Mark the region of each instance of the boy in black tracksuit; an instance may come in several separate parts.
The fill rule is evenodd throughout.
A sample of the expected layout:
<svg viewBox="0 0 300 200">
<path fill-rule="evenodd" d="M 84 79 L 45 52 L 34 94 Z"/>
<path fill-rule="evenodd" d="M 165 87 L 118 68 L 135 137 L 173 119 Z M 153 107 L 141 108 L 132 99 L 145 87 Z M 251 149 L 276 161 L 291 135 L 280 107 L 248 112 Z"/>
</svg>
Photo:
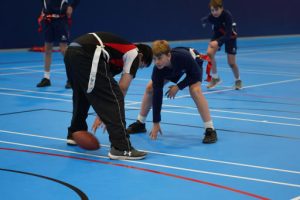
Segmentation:
<svg viewBox="0 0 300 200">
<path fill-rule="evenodd" d="M 70 31 L 69 23 L 73 14 L 73 10 L 79 5 L 80 0 L 73 0 L 69 1 L 63 0 L 41 0 L 42 5 L 42 9 L 40 18 L 44 23 L 44 30 L 45 42 L 44 46 L 45 50 L 44 67 L 44 76 L 42 80 L 37 84 L 37 87 L 44 87 L 51 86 L 50 75 L 50 67 L 52 60 L 52 51 L 54 43 L 57 42 L 59 43 L 61 54 L 62 52 L 63 57 L 68 46 Z M 64 88 L 68 89 L 71 87 L 68 80 Z"/>
<path fill-rule="evenodd" d="M 135 150 L 131 145 L 126 129 L 124 105 L 124 98 L 131 81 L 135 76 L 138 68 L 148 67 L 152 61 L 152 52 L 149 46 L 142 44 L 134 44 L 125 40 L 122 38 L 111 33 L 101 32 L 96 32 L 83 35 L 72 42 L 66 52 L 65 61 L 67 72 L 73 91 L 73 114 L 71 124 L 68 130 L 68 138 L 67 143 L 71 145 L 76 144 L 72 137 L 72 133 L 82 130 L 88 130 L 86 119 L 88 115 L 88 111 L 91 105 L 101 120 L 106 126 L 111 144 L 111 149 L 108 155 L 111 159 L 141 159 L 145 157 L 146 153 Z M 122 73 L 119 83 L 114 79 L 114 75 Z"/>
</svg>

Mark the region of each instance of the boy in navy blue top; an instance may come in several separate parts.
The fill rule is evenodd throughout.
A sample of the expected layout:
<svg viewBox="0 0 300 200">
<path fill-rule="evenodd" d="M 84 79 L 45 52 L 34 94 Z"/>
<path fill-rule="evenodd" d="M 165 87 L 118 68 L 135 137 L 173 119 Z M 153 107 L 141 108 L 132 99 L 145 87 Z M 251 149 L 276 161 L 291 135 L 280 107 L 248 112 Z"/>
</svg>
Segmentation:
<svg viewBox="0 0 300 200">
<path fill-rule="evenodd" d="M 202 93 L 201 87 L 202 77 L 202 65 L 203 61 L 199 58 L 199 53 L 194 49 L 183 47 L 179 47 L 171 49 L 167 41 L 163 40 L 158 40 L 153 42 L 152 48 L 155 65 L 152 74 L 152 80 L 149 81 L 145 91 L 139 116 L 138 115 L 138 120 L 127 128 L 127 132 L 130 133 L 146 132 L 145 125 L 145 119 L 152 106 L 153 112 L 153 126 L 150 135 L 151 139 L 156 139 L 159 131 L 162 134 L 160 126 L 162 101 L 163 97 L 163 86 L 170 81 L 176 83 L 176 85 L 172 85 L 166 93 L 166 96 L 171 99 L 175 97 L 178 91 L 183 89 L 188 86 L 190 94 L 194 101 L 204 123 L 205 131 L 205 136 L 202 143 L 213 143 L 217 141 L 217 135 L 214 129 L 212 120 L 211 119 L 207 101 Z M 184 73 L 185 77 L 182 81 L 178 82 Z"/>
<path fill-rule="evenodd" d="M 228 63 L 232 70 L 235 78 L 235 83 L 234 87 L 238 90 L 242 88 L 242 81 L 240 80 L 240 76 L 238 67 L 236 63 L 237 39 L 237 34 L 235 30 L 235 23 L 233 23 L 233 19 L 231 13 L 223 8 L 222 0 L 211 0 L 209 5 L 211 12 L 210 14 L 202 19 L 203 27 L 208 23 L 212 24 L 213 28 L 213 35 L 210 42 L 208 46 L 207 53 L 211 60 L 212 68 L 212 79 L 206 87 L 210 89 L 218 85 L 221 81 L 220 77 L 218 76 L 217 71 L 215 56 L 216 52 L 220 49 L 223 44 L 225 44 L 225 52 L 227 53 L 227 57 Z"/>
<path fill-rule="evenodd" d="M 69 27 L 68 20 L 70 20 L 74 9 L 76 8 L 80 0 L 76 0 L 70 1 L 73 3 L 69 3 L 65 0 L 42 0 L 42 5 L 43 5 L 41 13 L 41 17 L 43 18 L 44 24 L 45 43 L 44 45 L 45 49 L 44 68 L 44 76 L 42 80 L 37 84 L 37 87 L 46 87 L 51 85 L 50 76 L 50 67 L 52 60 L 52 51 L 54 42 L 58 42 L 59 44 L 62 55 L 64 55 L 69 41 Z M 71 88 L 68 80 L 65 88 Z"/>
</svg>

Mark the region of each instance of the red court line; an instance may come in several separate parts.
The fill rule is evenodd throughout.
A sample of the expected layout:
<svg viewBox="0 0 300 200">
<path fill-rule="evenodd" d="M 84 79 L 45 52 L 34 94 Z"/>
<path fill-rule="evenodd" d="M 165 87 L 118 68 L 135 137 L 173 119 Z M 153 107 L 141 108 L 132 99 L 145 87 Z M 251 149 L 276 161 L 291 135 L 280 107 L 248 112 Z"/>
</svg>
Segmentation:
<svg viewBox="0 0 300 200">
<path fill-rule="evenodd" d="M 214 187 L 230 191 L 248 196 L 258 199 L 263 200 L 269 200 L 268 198 L 264 197 L 244 191 L 239 190 L 225 186 L 200 180 L 196 179 L 168 173 L 150 169 L 133 166 L 117 163 L 105 161 L 91 159 L 80 157 L 61 155 L 63 154 L 56 154 L 52 153 L 40 152 L 28 150 L 9 148 L 1 148 L 0 146 L 0 150 L 14 151 L 19 152 L 28 153 L 39 154 L 43 155 L 60 157 L 86 161 L 91 162 L 99 163 L 103 164 L 110 165 L 127 168 L 153 173 L 166 176 L 175 178 L 189 181 Z"/>
</svg>

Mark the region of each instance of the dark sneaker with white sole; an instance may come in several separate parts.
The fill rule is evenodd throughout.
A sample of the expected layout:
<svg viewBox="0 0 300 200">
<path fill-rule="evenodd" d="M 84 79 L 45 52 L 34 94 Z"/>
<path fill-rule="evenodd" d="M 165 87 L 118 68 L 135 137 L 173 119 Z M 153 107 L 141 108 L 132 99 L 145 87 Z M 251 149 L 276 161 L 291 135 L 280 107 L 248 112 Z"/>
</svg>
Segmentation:
<svg viewBox="0 0 300 200">
<path fill-rule="evenodd" d="M 147 131 L 145 127 L 145 123 L 143 123 L 138 120 L 137 121 L 129 125 L 127 129 L 127 133 L 130 134 L 142 133 L 147 132 Z"/>
<path fill-rule="evenodd" d="M 77 146 L 77 144 L 75 140 L 73 139 L 72 134 L 68 134 L 66 142 L 67 142 L 67 145 L 72 146 Z"/>
<path fill-rule="evenodd" d="M 147 153 L 142 151 L 139 151 L 133 148 L 129 151 L 121 151 L 113 147 L 111 147 L 111 149 L 109 153 L 108 152 L 108 157 L 113 160 L 137 160 L 144 159 L 146 157 Z"/>
<path fill-rule="evenodd" d="M 35 86 L 38 87 L 44 87 L 51 86 L 51 83 L 50 79 L 44 78 Z"/>
<path fill-rule="evenodd" d="M 216 131 L 211 128 L 207 128 L 204 134 L 204 137 L 202 142 L 206 144 L 208 144 L 215 143 L 217 140 L 217 135 Z"/>
<path fill-rule="evenodd" d="M 235 83 L 234 87 L 237 91 L 238 90 L 242 89 L 242 81 L 240 80 L 236 80 Z"/>
</svg>

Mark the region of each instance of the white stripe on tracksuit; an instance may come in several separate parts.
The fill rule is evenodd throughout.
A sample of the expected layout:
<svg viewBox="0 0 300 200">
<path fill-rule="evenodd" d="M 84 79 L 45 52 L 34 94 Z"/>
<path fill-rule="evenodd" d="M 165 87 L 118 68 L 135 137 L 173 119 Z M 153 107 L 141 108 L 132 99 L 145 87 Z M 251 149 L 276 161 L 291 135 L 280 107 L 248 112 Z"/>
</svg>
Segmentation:
<svg viewBox="0 0 300 200">
<path fill-rule="evenodd" d="M 107 79 L 109 82 L 110 88 L 112 93 L 115 98 L 115 100 L 117 103 L 119 112 L 120 122 L 122 126 L 125 139 L 127 141 L 128 147 L 128 151 L 130 151 L 130 146 L 129 140 L 127 137 L 126 129 L 125 125 L 122 120 L 121 110 L 119 102 L 117 96 L 114 91 L 112 86 L 110 78 L 108 75 L 107 68 L 107 64 L 109 60 L 110 57 L 108 53 L 104 48 L 105 47 L 103 44 L 102 40 L 94 33 L 89 33 L 93 35 L 94 35 L 97 40 L 99 41 L 100 45 L 99 47 L 97 44 L 97 47 L 95 51 L 93 59 L 92 64 L 90 75 L 90 79 L 89 80 L 87 93 L 90 93 L 93 89 L 95 84 L 97 71 L 98 69 L 98 65 L 101 54 L 102 53 L 104 53 L 105 54 L 107 63 L 104 63 L 105 71 L 105 75 Z"/>
</svg>

